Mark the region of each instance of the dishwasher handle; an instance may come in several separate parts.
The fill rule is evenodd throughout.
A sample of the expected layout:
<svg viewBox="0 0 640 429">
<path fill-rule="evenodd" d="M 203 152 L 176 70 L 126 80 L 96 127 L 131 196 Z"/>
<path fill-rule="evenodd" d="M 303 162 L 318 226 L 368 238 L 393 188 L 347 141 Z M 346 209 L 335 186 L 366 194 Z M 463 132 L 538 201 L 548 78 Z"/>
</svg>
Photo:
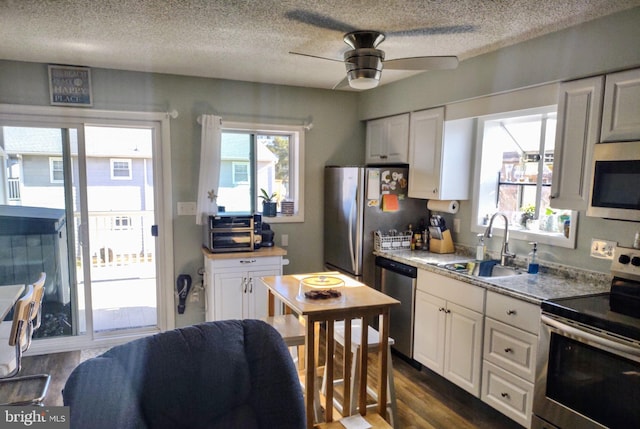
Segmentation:
<svg viewBox="0 0 640 429">
<path fill-rule="evenodd" d="M 417 268 L 412 266 L 408 265 L 392 260 L 378 256 L 376 256 L 375 261 L 375 265 L 384 269 L 412 278 L 417 278 Z"/>
</svg>

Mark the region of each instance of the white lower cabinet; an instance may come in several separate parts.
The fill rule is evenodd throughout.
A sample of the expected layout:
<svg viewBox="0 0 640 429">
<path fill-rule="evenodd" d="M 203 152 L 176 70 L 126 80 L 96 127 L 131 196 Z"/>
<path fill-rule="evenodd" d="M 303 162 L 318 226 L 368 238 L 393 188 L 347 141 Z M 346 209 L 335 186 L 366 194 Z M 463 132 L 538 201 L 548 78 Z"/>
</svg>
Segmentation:
<svg viewBox="0 0 640 429">
<path fill-rule="evenodd" d="M 475 396 L 480 397 L 480 384 L 482 349 L 483 314 L 485 290 L 482 288 L 424 270 L 419 270 L 418 274 L 414 323 L 414 359 Z"/>
<path fill-rule="evenodd" d="M 260 281 L 260 277 L 282 275 L 282 257 L 256 257 L 232 259 L 211 259 L 205 256 L 206 317 L 206 321 L 249 318 L 256 319 L 267 317 L 268 313 L 268 288 Z"/>
<path fill-rule="evenodd" d="M 482 383 L 482 400 L 518 423 L 528 428 L 531 424 L 535 373 L 535 367 L 540 319 L 540 307 L 505 295 L 489 291 L 486 298 Z"/>
</svg>

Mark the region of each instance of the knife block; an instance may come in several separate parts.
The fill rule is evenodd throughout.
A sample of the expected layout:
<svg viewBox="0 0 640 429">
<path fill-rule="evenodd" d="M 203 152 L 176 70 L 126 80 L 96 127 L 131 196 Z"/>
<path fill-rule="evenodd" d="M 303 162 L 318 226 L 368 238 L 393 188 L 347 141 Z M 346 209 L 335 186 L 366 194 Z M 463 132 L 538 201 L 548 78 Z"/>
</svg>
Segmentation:
<svg viewBox="0 0 640 429">
<path fill-rule="evenodd" d="M 448 229 L 442 232 L 442 239 L 430 238 L 429 247 L 430 252 L 442 254 L 451 253 L 455 251 L 450 231 Z"/>
</svg>

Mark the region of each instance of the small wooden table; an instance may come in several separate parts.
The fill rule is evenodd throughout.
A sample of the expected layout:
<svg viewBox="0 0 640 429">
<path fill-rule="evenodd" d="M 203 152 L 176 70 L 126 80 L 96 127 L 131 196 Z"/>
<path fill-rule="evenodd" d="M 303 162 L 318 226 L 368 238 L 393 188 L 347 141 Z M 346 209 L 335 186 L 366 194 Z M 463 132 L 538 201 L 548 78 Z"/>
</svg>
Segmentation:
<svg viewBox="0 0 640 429">
<path fill-rule="evenodd" d="M 0 285 L 0 324 L 6 316 L 24 291 L 25 285 Z"/>
<path fill-rule="evenodd" d="M 333 337 L 334 321 L 345 320 L 345 344 L 351 344 L 351 320 L 363 318 L 363 327 L 367 324 L 367 319 L 376 316 L 380 316 L 380 336 L 378 380 L 387 380 L 387 351 L 389 331 L 389 311 L 391 306 L 399 304 L 400 302 L 353 279 L 335 272 L 279 276 L 271 276 L 260 278 L 272 294 L 278 298 L 288 307 L 296 313 L 306 318 L 305 353 L 306 357 L 305 402 L 308 429 L 314 428 L 314 381 L 316 368 L 315 323 L 326 322 L 327 341 L 326 346 L 326 370 L 327 374 L 326 393 L 326 422 L 332 422 L 333 386 L 333 360 L 334 344 Z M 345 286 L 339 289 L 342 294 L 341 298 L 328 300 L 309 300 L 300 295 L 300 282 L 303 278 L 318 275 L 337 277 L 344 281 Z M 359 376 L 361 380 L 358 396 L 359 413 L 364 416 L 366 412 L 366 399 L 367 353 L 360 353 L 361 360 Z M 383 381 L 378 383 L 378 413 L 384 417 L 386 412 L 387 394 L 387 383 Z M 344 372 L 344 394 L 345 402 L 344 409 L 350 409 L 348 402 L 350 395 L 349 371 Z M 368 344 L 368 329 L 362 329 L 361 344 Z M 344 353 L 344 368 L 350 367 L 351 353 Z M 273 300 L 269 299 L 269 316 L 274 315 Z"/>
</svg>

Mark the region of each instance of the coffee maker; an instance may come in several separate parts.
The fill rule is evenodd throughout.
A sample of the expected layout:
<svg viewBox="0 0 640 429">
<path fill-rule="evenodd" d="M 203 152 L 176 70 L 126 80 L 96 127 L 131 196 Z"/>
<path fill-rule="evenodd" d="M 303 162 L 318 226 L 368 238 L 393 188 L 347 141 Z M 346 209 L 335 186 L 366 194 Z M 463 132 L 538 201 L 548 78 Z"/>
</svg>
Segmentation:
<svg viewBox="0 0 640 429">
<path fill-rule="evenodd" d="M 275 231 L 271 230 L 270 225 L 264 222 L 262 222 L 262 234 L 261 232 L 262 240 L 260 246 L 261 247 L 273 247 L 274 245 L 274 232 Z"/>
</svg>

